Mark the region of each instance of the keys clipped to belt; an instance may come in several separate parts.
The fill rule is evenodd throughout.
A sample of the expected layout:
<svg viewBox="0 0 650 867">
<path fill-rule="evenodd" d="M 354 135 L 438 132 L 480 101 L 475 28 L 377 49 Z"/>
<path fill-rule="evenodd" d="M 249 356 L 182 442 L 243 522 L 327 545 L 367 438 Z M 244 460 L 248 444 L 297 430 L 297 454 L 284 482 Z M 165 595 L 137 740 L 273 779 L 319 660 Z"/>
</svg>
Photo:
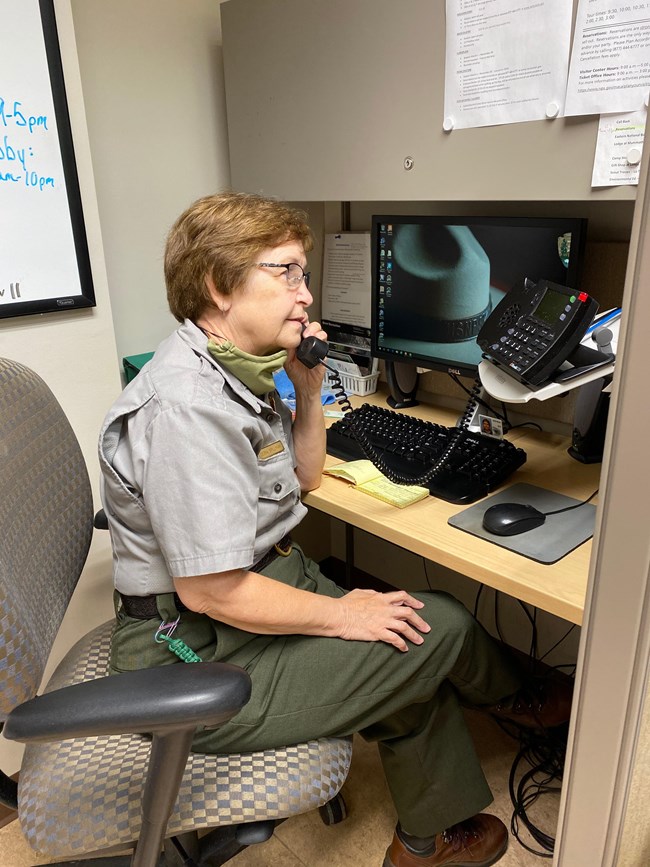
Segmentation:
<svg viewBox="0 0 650 867">
<path fill-rule="evenodd" d="M 167 643 L 168 649 L 186 663 L 201 662 L 202 660 L 198 655 L 179 638 L 173 638 L 172 636 L 180 620 L 180 614 L 176 620 L 170 623 L 162 622 L 155 633 L 154 640 L 158 643 Z"/>
</svg>

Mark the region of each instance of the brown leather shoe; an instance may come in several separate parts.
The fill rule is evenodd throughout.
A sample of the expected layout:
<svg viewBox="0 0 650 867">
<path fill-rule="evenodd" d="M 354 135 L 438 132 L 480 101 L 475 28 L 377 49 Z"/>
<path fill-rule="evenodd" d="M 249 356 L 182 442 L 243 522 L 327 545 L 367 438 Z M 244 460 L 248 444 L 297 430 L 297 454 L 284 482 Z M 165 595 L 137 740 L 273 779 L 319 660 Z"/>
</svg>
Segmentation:
<svg viewBox="0 0 650 867">
<path fill-rule="evenodd" d="M 485 709 L 497 718 L 509 721 L 526 728 L 543 729 L 555 727 L 570 720 L 573 687 L 571 682 L 550 678 L 534 678 L 513 695 L 505 698 L 496 705 Z"/>
<path fill-rule="evenodd" d="M 488 867 L 498 861 L 506 851 L 508 844 L 508 833 L 504 824 L 495 816 L 481 813 L 469 819 L 457 824 L 435 836 L 435 842 L 426 852 L 416 852 L 401 840 L 396 831 L 383 863 L 383 867 L 443 867 L 448 864 L 457 867 Z"/>
</svg>

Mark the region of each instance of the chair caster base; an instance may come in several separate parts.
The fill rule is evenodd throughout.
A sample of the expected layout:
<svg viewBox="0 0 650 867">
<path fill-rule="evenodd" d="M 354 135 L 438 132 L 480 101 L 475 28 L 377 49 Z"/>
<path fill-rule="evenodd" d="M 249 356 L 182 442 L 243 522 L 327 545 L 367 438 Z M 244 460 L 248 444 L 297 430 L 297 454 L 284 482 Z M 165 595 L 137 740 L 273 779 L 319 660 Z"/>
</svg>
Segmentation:
<svg viewBox="0 0 650 867">
<path fill-rule="evenodd" d="M 325 825 L 329 826 L 337 824 L 345 820 L 348 814 L 344 798 L 339 792 L 334 798 L 319 808 L 319 813 L 322 820 Z"/>
</svg>

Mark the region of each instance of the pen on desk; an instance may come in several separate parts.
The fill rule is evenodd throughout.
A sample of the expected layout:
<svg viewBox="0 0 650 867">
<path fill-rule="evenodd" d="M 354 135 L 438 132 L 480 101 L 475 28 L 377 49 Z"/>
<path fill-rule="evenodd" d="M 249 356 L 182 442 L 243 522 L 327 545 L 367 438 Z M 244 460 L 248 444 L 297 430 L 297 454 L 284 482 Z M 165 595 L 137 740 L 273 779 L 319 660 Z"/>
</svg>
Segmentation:
<svg viewBox="0 0 650 867">
<path fill-rule="evenodd" d="M 622 308 L 616 308 L 603 314 L 594 321 L 587 330 L 587 334 L 589 334 L 599 327 L 613 322 L 622 316 Z"/>
</svg>

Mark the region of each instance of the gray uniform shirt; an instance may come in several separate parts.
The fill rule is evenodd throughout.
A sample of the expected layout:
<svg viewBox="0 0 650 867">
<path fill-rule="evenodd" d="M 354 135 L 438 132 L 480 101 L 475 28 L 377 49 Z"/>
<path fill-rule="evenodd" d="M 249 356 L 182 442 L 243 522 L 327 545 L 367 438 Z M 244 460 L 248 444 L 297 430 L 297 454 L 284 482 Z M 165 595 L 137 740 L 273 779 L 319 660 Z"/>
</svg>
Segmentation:
<svg viewBox="0 0 650 867">
<path fill-rule="evenodd" d="M 99 442 L 103 505 L 108 518 L 114 553 L 114 580 L 116 589 L 129 596 L 173 592 L 173 578 L 250 567 L 304 517 L 291 438 L 291 411 L 276 397 L 276 410 L 255 395 L 208 354 L 206 336 L 188 320 L 160 345 L 153 358 L 124 390 L 105 418 Z"/>
</svg>

